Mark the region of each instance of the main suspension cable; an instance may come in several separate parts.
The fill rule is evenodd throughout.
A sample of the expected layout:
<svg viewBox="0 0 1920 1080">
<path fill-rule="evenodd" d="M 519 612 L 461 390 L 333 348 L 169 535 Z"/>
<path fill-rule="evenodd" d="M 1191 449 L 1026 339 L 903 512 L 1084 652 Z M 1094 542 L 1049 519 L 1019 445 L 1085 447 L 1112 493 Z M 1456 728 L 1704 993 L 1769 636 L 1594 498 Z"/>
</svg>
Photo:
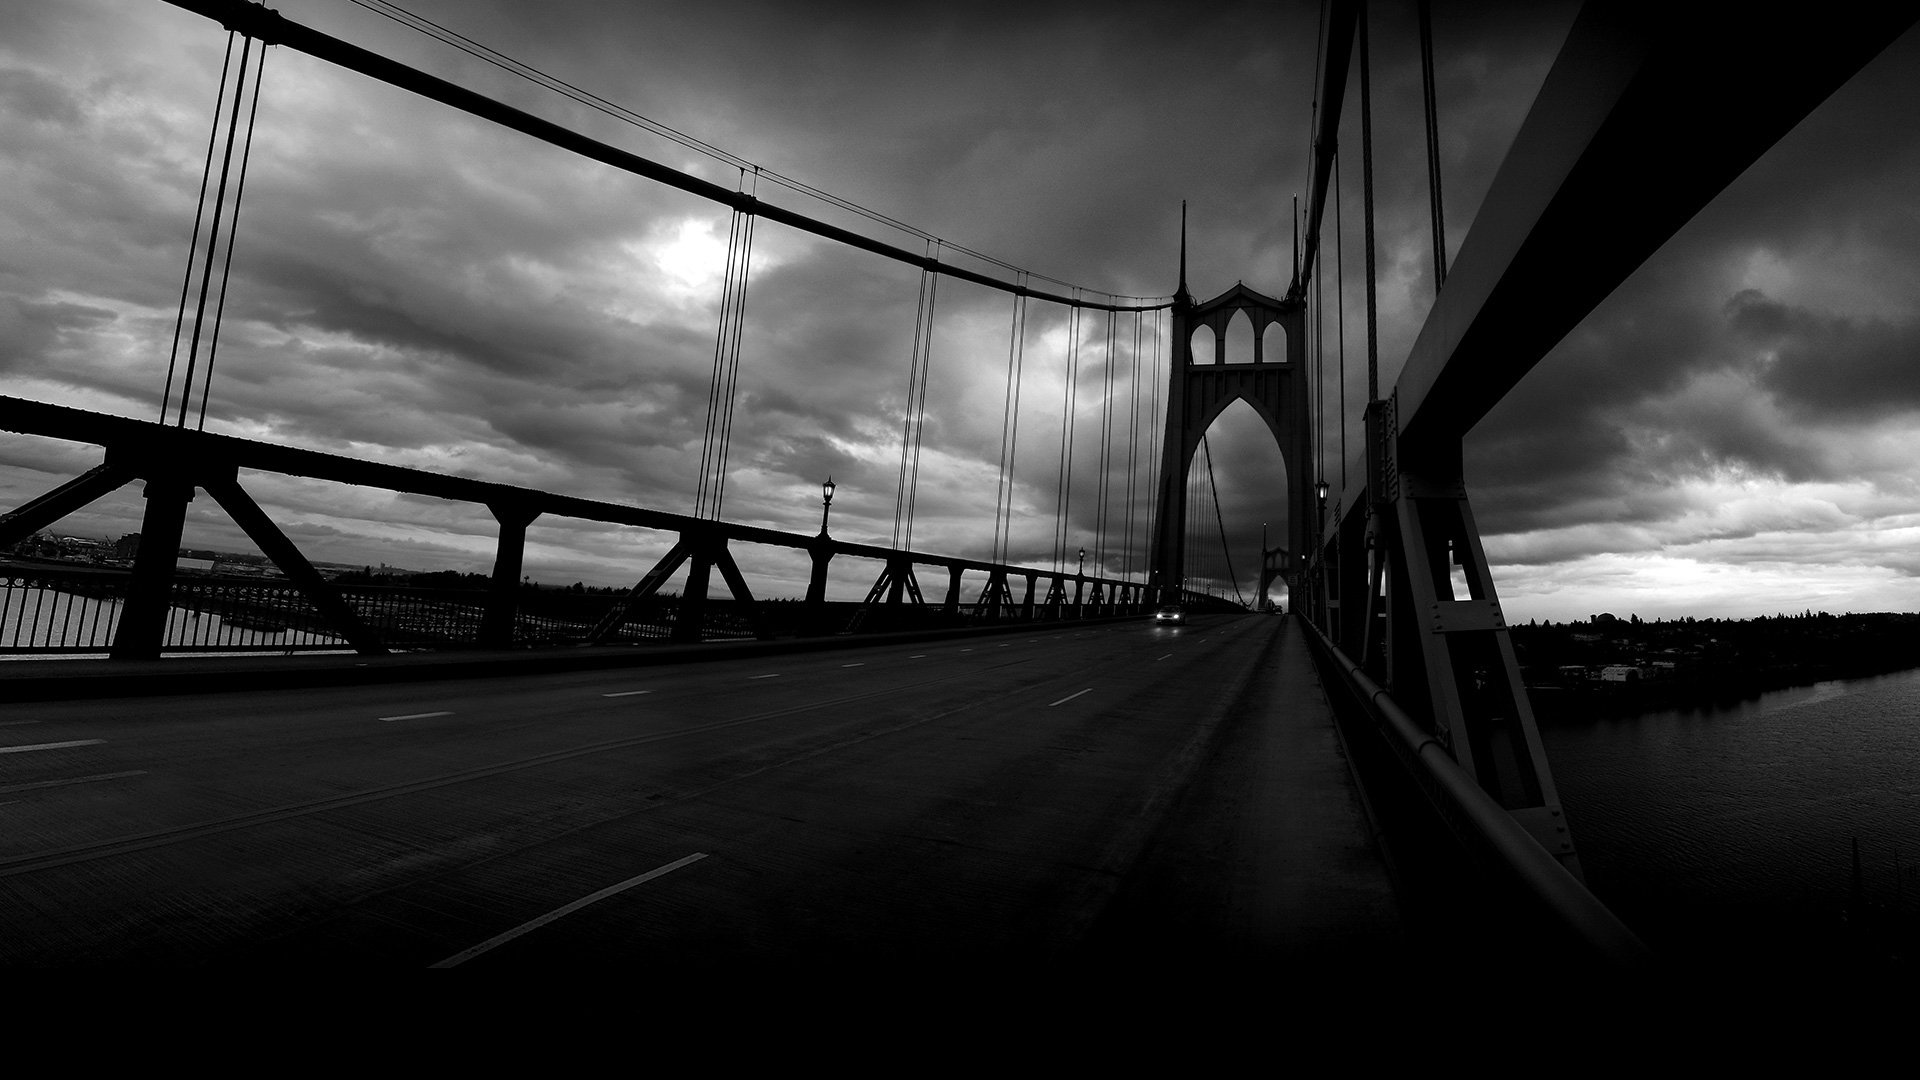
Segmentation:
<svg viewBox="0 0 1920 1080">
<path fill-rule="evenodd" d="M 1016 274 L 1030 281 L 1037 280 L 1073 290 L 1107 296 L 1114 300 L 1163 299 L 1128 297 L 1082 288 L 1064 280 L 1026 270 L 1010 262 L 975 249 L 947 241 L 926 230 L 762 166 L 611 101 L 408 10 L 390 0 L 350 0 L 354 4 L 458 50 L 510 74 L 526 80 L 622 122 L 660 136 L 740 170 L 751 170 L 771 183 L 928 243 L 940 243 L 948 250 Z"/>
</svg>

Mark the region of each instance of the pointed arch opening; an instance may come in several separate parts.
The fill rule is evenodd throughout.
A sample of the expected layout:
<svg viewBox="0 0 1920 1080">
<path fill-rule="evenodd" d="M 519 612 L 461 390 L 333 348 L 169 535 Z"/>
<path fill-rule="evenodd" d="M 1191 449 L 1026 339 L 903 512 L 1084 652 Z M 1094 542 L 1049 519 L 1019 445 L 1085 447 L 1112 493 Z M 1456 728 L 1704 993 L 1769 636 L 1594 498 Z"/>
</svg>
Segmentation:
<svg viewBox="0 0 1920 1080">
<path fill-rule="evenodd" d="M 1216 336 L 1211 327 L 1201 325 L 1196 327 L 1189 339 L 1191 351 L 1189 363 L 1200 365 L 1214 364 L 1217 360 L 1217 351 Z"/>
<path fill-rule="evenodd" d="M 1272 423 L 1243 397 L 1227 403 L 1209 424 L 1187 467 L 1184 577 L 1189 589 L 1264 607 L 1259 591 L 1264 551 L 1285 546 L 1288 528 L 1290 474 Z M 1270 581 L 1266 598 L 1278 605 L 1285 604 L 1285 581 Z"/>
<path fill-rule="evenodd" d="M 1225 334 L 1225 362 L 1229 364 L 1252 364 L 1255 359 L 1255 335 L 1250 317 L 1245 309 L 1235 311 L 1228 323 Z"/>
</svg>

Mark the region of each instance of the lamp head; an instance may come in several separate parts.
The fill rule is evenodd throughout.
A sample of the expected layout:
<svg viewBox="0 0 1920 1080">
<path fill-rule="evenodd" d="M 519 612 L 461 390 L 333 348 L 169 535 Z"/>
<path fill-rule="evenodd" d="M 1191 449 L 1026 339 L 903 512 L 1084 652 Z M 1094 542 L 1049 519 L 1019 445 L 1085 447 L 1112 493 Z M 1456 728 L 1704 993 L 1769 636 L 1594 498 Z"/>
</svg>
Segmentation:
<svg viewBox="0 0 1920 1080">
<path fill-rule="evenodd" d="M 822 484 L 823 501 L 829 505 L 833 496 L 836 487 L 836 483 L 830 477 Z"/>
</svg>

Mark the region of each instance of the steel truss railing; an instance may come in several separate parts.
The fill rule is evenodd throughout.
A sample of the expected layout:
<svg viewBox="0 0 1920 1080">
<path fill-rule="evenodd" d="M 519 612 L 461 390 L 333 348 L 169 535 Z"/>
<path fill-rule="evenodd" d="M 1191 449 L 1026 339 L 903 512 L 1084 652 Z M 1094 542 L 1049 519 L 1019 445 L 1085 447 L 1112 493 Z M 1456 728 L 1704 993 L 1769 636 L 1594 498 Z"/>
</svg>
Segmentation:
<svg viewBox="0 0 1920 1080">
<path fill-rule="evenodd" d="M 1367 405 L 1364 445 L 1352 457 L 1346 487 L 1322 512 L 1292 571 L 1303 614 L 1336 671 L 1387 735 L 1410 774 L 1468 848 L 1488 855 L 1518 885 L 1609 954 L 1633 955 L 1637 946 L 1585 890 L 1463 480 L 1464 437 L 1554 346 L 1725 186 L 1913 23 L 1920 13 L 1891 6 L 1799 21 L 1725 20 L 1717 9 L 1609 3 L 1583 7 L 1502 165 L 1389 395 Z M 1336 0 L 1320 101 L 1326 117 L 1315 143 L 1309 252 L 1327 194 L 1348 51 L 1365 4 Z"/>
<path fill-rule="evenodd" d="M 96 612 L 78 643 L 105 647 L 117 658 L 139 659 L 182 648 L 285 649 L 286 642 L 231 638 L 196 643 L 176 629 L 177 611 L 251 610 L 254 621 L 296 622 L 325 641 L 303 641 L 300 647 L 348 647 L 369 655 L 396 648 L 619 642 L 663 636 L 674 641 L 840 631 L 848 621 L 863 629 L 899 628 L 914 623 L 1105 617 L 1143 612 L 1148 602 L 1144 583 L 869 545 L 726 522 L 482 481 L 0 396 L 0 430 L 103 446 L 103 464 L 0 516 L 0 549 L 6 549 L 129 482 L 145 481 L 146 505 L 138 554 L 127 572 L 84 575 L 88 584 L 15 574 L 8 601 L 46 607 L 49 593 L 98 591 L 113 604 L 111 637 L 102 637 Z M 500 525 L 495 561 L 487 590 L 417 595 L 411 610 L 378 590 L 340 587 L 321 575 L 238 482 L 241 469 L 319 479 L 486 506 Z M 675 534 L 678 541 L 632 588 L 615 598 L 599 597 L 599 610 L 553 613 L 552 590 L 527 590 L 521 576 L 527 527 L 543 515 L 620 524 Z M 208 583 L 175 572 L 186 510 L 197 490 L 212 495 L 286 579 L 267 591 L 214 597 Z M 735 543 L 806 551 L 812 566 L 807 599 L 800 605 L 757 602 L 733 558 Z M 840 557 L 877 560 L 885 568 L 863 605 L 829 604 L 825 598 L 830 563 Z M 915 572 L 928 568 L 945 569 L 948 585 L 938 604 L 922 599 Z M 987 584 L 976 601 L 962 596 L 963 574 L 986 574 Z M 707 596 L 712 571 L 719 570 L 732 599 Z M 660 592 L 687 565 L 686 588 L 675 598 Z M 1008 582 L 1024 578 L 1024 598 L 1015 603 Z M 43 636 L 35 641 L 54 650 L 64 646 Z M 227 588 L 268 589 L 255 581 Z M 1195 593 L 1195 605 L 1215 603 Z"/>
</svg>

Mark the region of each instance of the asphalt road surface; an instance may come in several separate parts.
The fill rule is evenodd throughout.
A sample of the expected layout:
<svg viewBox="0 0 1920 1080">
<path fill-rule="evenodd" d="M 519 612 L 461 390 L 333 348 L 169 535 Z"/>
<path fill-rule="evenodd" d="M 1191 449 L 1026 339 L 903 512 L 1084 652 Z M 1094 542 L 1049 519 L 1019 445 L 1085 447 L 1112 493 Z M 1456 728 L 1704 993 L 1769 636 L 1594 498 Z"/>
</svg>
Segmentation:
<svg viewBox="0 0 1920 1080">
<path fill-rule="evenodd" d="M 1219 966 L 1392 951 L 1399 920 L 1297 632 L 1285 618 L 1202 616 L 1183 629 L 1136 623 L 1043 629 L 964 640 L 559 675 L 11 705 L 0 711 L 0 965 L 257 965 L 542 968 L 647 964 L 655 971 L 821 964 L 1006 965 L 1092 970 L 1154 962 Z"/>
</svg>

